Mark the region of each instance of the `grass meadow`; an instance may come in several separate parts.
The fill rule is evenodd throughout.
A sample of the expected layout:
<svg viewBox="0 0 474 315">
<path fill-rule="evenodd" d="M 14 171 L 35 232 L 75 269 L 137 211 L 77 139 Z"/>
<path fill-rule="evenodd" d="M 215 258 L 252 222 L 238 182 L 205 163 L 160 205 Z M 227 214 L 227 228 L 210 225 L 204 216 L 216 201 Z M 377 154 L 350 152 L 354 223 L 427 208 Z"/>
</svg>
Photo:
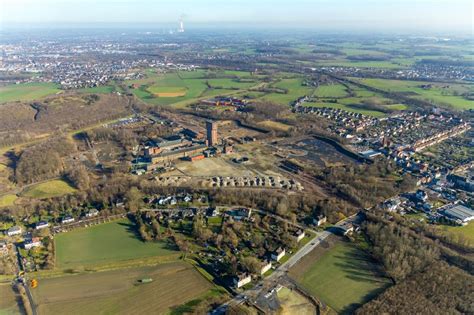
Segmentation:
<svg viewBox="0 0 474 315">
<path fill-rule="evenodd" d="M 349 313 L 384 289 L 389 283 L 388 279 L 380 276 L 377 272 L 378 266 L 372 261 L 367 253 L 357 247 L 353 244 L 344 242 L 336 242 L 333 247 L 321 254 L 316 261 L 312 261 L 293 274 L 297 281 L 313 295 L 327 304 L 334 310 L 339 313 Z"/>
<path fill-rule="evenodd" d="M 462 95 L 464 93 L 474 93 L 474 85 L 464 84 L 457 84 L 435 83 L 416 81 L 388 80 L 381 79 L 362 79 L 361 82 L 367 85 L 383 90 L 388 91 L 405 93 L 411 97 L 424 100 L 429 101 L 436 105 L 443 106 L 449 106 L 459 110 L 463 110 L 474 109 L 474 101 L 465 99 Z M 422 88 L 421 85 L 431 85 L 431 88 Z"/>
<path fill-rule="evenodd" d="M 77 190 L 66 182 L 62 180 L 56 179 L 58 180 L 52 180 L 48 181 L 28 187 L 22 194 L 22 197 L 26 197 L 39 199 L 43 199 L 61 196 L 68 194 L 73 193 Z"/>
<path fill-rule="evenodd" d="M 127 219 L 102 224 L 86 228 L 77 229 L 66 233 L 60 234 L 55 237 L 56 261 L 57 267 L 62 269 L 89 266 L 110 264 L 112 265 L 116 262 L 143 258 L 174 255 L 179 253 L 170 247 L 164 242 L 144 242 L 139 239 L 134 225 Z"/>
<path fill-rule="evenodd" d="M 5 207 L 12 206 L 18 198 L 16 195 L 12 194 L 8 194 L 6 195 L 0 196 L 0 208 Z"/>
<path fill-rule="evenodd" d="M 30 101 L 40 99 L 53 94 L 60 92 L 59 86 L 53 83 L 23 83 L 19 84 L 14 84 L 0 87 L 0 103 L 3 103 L 15 101 Z"/>
</svg>

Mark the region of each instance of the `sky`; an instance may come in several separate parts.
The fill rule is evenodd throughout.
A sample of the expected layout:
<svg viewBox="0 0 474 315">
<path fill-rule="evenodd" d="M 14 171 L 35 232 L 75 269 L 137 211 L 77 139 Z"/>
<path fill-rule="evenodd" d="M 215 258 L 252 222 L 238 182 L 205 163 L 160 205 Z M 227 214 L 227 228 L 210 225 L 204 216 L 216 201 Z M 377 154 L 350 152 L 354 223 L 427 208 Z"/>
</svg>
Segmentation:
<svg viewBox="0 0 474 315">
<path fill-rule="evenodd" d="M 96 23 L 129 25 L 136 24 L 157 24 L 176 23 L 182 17 L 188 27 L 201 24 L 248 25 L 265 27 L 300 28 L 309 28 L 330 30 L 427 31 L 436 31 L 473 33 L 473 1 L 469 0 L 0 0 L 0 17 L 2 26 L 37 23 L 63 25 L 73 24 L 88 26 Z"/>
</svg>

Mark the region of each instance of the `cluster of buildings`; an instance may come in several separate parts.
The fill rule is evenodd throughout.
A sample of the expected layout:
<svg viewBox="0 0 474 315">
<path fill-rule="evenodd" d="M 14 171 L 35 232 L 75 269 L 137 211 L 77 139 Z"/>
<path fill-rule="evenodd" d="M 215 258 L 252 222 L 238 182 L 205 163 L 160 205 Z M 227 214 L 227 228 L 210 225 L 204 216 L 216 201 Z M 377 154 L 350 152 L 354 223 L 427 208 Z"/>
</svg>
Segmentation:
<svg viewBox="0 0 474 315">
<path fill-rule="evenodd" d="M 418 152 L 428 147 L 439 143 L 449 138 L 462 134 L 470 129 L 470 125 L 459 118 L 452 115 L 447 115 L 430 113 L 408 112 L 404 112 L 387 118 L 378 119 L 374 118 L 373 123 L 362 131 L 356 134 L 351 134 L 354 145 L 361 144 L 365 146 L 369 146 L 373 149 L 377 149 L 384 147 L 398 152 L 405 151 L 409 151 Z"/>
<path fill-rule="evenodd" d="M 194 71 L 198 66 L 179 63 L 174 63 L 168 60 L 158 60 L 154 58 L 145 58 L 136 46 L 125 42 L 116 42 L 87 40 L 77 44 L 72 44 L 67 41 L 63 42 L 57 41 L 37 41 L 25 43 L 5 44 L 0 45 L 2 56 L 0 63 L 0 71 L 19 74 L 26 73 L 35 73 L 40 74 L 33 77 L 17 77 L 15 83 L 34 82 L 52 82 L 60 84 L 63 89 L 75 89 L 100 86 L 114 80 L 134 80 L 143 78 L 145 74 L 135 69 L 144 68 L 155 68 L 159 71 Z"/>
<path fill-rule="evenodd" d="M 271 188 L 275 188 L 293 190 L 297 190 L 299 191 L 304 189 L 301 183 L 293 179 L 288 179 L 277 176 L 266 176 L 244 177 L 238 177 L 228 176 L 226 177 L 220 176 L 207 179 L 207 183 L 212 187 L 254 187 Z"/>
<path fill-rule="evenodd" d="M 293 109 L 298 113 L 313 114 L 327 119 L 334 123 L 329 127 L 330 131 L 342 137 L 350 139 L 354 138 L 356 133 L 361 132 L 370 126 L 375 125 L 378 121 L 378 119 L 373 117 L 367 116 L 360 113 L 351 112 L 341 109 L 322 107 L 314 107 L 298 106 Z"/>
<path fill-rule="evenodd" d="M 154 170 L 164 165 L 179 159 L 191 161 L 191 162 L 206 158 L 223 154 L 228 154 L 233 152 L 233 145 L 227 141 L 219 141 L 218 136 L 218 123 L 214 121 L 206 121 L 206 138 L 201 132 L 187 128 L 183 129 L 178 133 L 168 137 L 150 140 L 145 145 L 139 156 L 134 161 L 132 167 L 132 172 L 136 174 L 143 174 L 144 172 Z"/>
<path fill-rule="evenodd" d="M 472 82 L 474 79 L 474 71 L 467 65 L 456 65 L 437 62 L 431 62 L 429 60 L 418 62 L 415 65 L 407 69 L 392 69 L 363 67 L 356 67 L 352 66 L 348 67 L 337 66 L 329 67 L 321 67 L 320 70 L 339 76 L 347 76 L 364 78 L 368 77 L 375 78 L 404 80 L 435 81 L 450 80 L 459 81 L 463 80 Z"/>
<path fill-rule="evenodd" d="M 222 96 L 218 96 L 213 98 L 201 101 L 200 104 L 208 106 L 225 107 L 232 108 L 237 111 L 241 111 L 242 110 L 249 104 L 247 100 L 233 97 Z"/>
</svg>

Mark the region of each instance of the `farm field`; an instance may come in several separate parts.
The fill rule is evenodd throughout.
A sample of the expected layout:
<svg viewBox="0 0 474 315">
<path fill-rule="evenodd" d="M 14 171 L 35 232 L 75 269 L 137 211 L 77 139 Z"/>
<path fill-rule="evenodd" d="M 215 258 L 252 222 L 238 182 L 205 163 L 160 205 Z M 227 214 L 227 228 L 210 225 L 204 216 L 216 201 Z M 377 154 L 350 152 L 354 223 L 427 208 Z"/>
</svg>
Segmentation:
<svg viewBox="0 0 474 315">
<path fill-rule="evenodd" d="M 257 84 L 257 81 L 253 82 L 259 77 L 250 77 L 249 72 L 231 71 L 214 71 L 200 70 L 189 72 L 178 72 L 162 74 L 156 73 L 150 69 L 147 72 L 148 77 L 144 79 L 127 81 L 127 84 L 136 86 L 132 91 L 139 98 L 148 103 L 156 105 L 171 105 L 179 107 L 193 102 L 202 97 L 209 97 L 217 95 L 225 95 L 229 93 L 235 93 L 241 90 L 243 91 Z"/>
<path fill-rule="evenodd" d="M 137 237 L 134 225 L 127 219 L 126 219 L 98 225 L 91 227 L 78 229 L 55 236 L 56 262 L 57 267 L 62 268 L 73 268 L 87 266 L 111 264 L 115 262 L 151 257 L 168 256 L 179 253 L 163 242 L 143 242 Z"/>
<path fill-rule="evenodd" d="M 272 85 L 272 87 L 282 89 L 288 90 L 288 93 L 269 93 L 261 97 L 260 99 L 271 102 L 273 102 L 284 105 L 288 105 L 292 102 L 301 97 L 306 95 L 311 96 L 314 92 L 314 88 L 305 86 L 302 85 L 302 78 L 291 78 L 289 79 L 284 79 Z"/>
<path fill-rule="evenodd" d="M 347 96 L 347 92 L 346 87 L 340 84 L 333 84 L 331 85 L 323 85 L 318 87 L 315 92 L 315 96 L 323 98 L 327 97 L 330 98 L 339 98 Z"/>
<path fill-rule="evenodd" d="M 395 59 L 383 61 L 361 61 L 342 59 L 336 59 L 332 60 L 317 61 L 316 66 L 332 66 L 349 67 L 372 68 L 398 69 L 404 69 L 411 64 L 406 62 L 401 62 Z"/>
<path fill-rule="evenodd" d="M 0 208 L 5 207 L 12 206 L 14 203 L 18 198 L 16 195 L 11 194 L 7 194 L 7 195 L 0 196 Z"/>
<path fill-rule="evenodd" d="M 28 187 L 23 193 L 22 191 L 22 197 L 28 197 L 33 198 L 42 199 L 60 196 L 73 193 L 77 190 L 66 182 L 62 180 L 56 179 L 58 180 L 54 180 L 48 181 Z"/>
<path fill-rule="evenodd" d="M 472 222 L 469 223 L 465 226 L 440 226 L 439 229 L 444 234 L 450 234 L 458 238 L 467 240 L 471 246 L 474 246 L 474 222 L 470 221 Z"/>
<path fill-rule="evenodd" d="M 305 106 L 319 107 L 323 107 L 346 110 L 346 111 L 353 112 L 375 117 L 383 117 L 387 116 L 389 112 L 407 109 L 407 106 L 403 104 L 396 104 L 393 100 L 383 97 L 381 94 L 374 92 L 352 85 L 345 86 L 341 84 L 335 84 L 318 86 L 310 102 L 305 102 Z"/>
<path fill-rule="evenodd" d="M 116 87 L 112 85 L 103 85 L 105 86 L 101 86 L 88 88 L 79 89 L 78 91 L 84 93 L 89 93 L 94 94 L 92 93 L 99 94 L 105 94 L 114 92 L 116 89 Z"/>
<path fill-rule="evenodd" d="M 474 109 L 474 102 L 461 97 L 463 93 L 474 93 L 474 85 L 462 84 L 431 83 L 427 82 L 415 81 L 390 80 L 378 79 L 363 79 L 359 80 L 364 84 L 383 90 L 407 93 L 408 96 L 432 102 L 440 106 L 447 105 L 460 110 Z M 431 85 L 431 88 L 422 88 L 421 85 Z"/>
<path fill-rule="evenodd" d="M 187 89 L 188 88 L 182 87 L 170 87 L 160 86 L 156 84 L 151 86 L 147 89 L 147 90 L 158 97 L 181 97 L 186 95 Z"/>
<path fill-rule="evenodd" d="M 10 102 L 15 101 L 29 101 L 39 99 L 56 93 L 61 92 L 58 85 L 51 83 L 24 83 L 20 84 L 17 84 L 0 87 L 0 103 Z"/>
<path fill-rule="evenodd" d="M 21 310 L 17 301 L 21 299 L 13 289 L 10 283 L 4 283 L 0 285 L 0 314 L 5 315 L 18 315 L 23 313 L 23 310 Z"/>
<path fill-rule="evenodd" d="M 74 276 L 67 276 L 56 278 L 39 279 L 39 286 L 33 292 L 35 301 L 38 305 L 38 314 L 166 314 L 183 304 L 204 298 L 214 291 L 212 284 L 203 277 L 189 264 L 182 262 L 170 264 L 164 264 L 153 267 L 144 267 L 92 273 Z M 152 283 L 139 284 L 138 280 L 151 277 Z"/>
<path fill-rule="evenodd" d="M 311 262 L 302 270 L 293 271 L 293 277 L 304 287 L 316 297 L 326 303 L 334 310 L 339 313 L 349 313 L 366 301 L 389 285 L 389 280 L 380 276 L 376 273 L 377 267 L 370 259 L 368 254 L 349 243 L 343 242 L 336 242 L 333 247 L 323 253 L 315 262 Z"/>
</svg>

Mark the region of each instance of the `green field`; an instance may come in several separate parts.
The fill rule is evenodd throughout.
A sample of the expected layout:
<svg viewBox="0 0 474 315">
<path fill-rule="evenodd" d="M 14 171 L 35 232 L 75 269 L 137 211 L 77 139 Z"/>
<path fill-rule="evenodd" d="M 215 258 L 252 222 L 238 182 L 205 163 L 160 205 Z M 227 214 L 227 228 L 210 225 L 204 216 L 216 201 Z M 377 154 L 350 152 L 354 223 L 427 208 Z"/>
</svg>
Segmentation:
<svg viewBox="0 0 474 315">
<path fill-rule="evenodd" d="M 439 228 L 442 232 L 444 234 L 450 234 L 456 238 L 458 239 L 465 240 L 468 242 L 470 246 L 474 246 L 474 222 L 470 221 L 472 222 L 469 223 L 465 226 L 440 226 Z"/>
<path fill-rule="evenodd" d="M 16 195 L 12 194 L 8 194 L 6 195 L 0 196 L 0 208 L 10 206 L 12 206 L 14 203 L 18 198 Z"/>
<path fill-rule="evenodd" d="M 10 102 L 15 101 L 29 101 L 43 98 L 44 97 L 61 92 L 58 85 L 51 83 L 24 83 L 20 84 L 17 84 L 0 87 L 0 103 Z"/>
<path fill-rule="evenodd" d="M 143 83 L 138 89 L 134 89 L 133 93 L 138 97 L 149 103 L 157 105 L 166 105 L 198 98 L 207 88 L 205 81 L 198 78 L 204 74 L 200 71 L 184 73 L 149 74 L 148 78 L 135 83 L 138 84 Z M 159 95 L 155 95 L 155 91 L 159 92 L 162 91 L 178 91 L 185 91 L 187 92 L 178 94 L 174 97 L 159 97 Z"/>
<path fill-rule="evenodd" d="M 333 84 L 331 85 L 324 85 L 320 86 L 316 89 L 315 96 L 322 98 L 341 98 L 347 96 L 347 92 L 346 87 L 340 84 Z"/>
<path fill-rule="evenodd" d="M 194 102 L 203 97 L 210 97 L 218 95 L 225 95 L 242 91 L 257 84 L 258 77 L 251 77 L 248 72 L 232 71 L 218 71 L 200 70 L 188 72 L 184 71 L 163 74 L 154 72 L 152 69 L 146 70 L 147 78 L 138 80 L 127 81 L 127 85 L 136 85 L 132 91 L 136 96 L 148 103 L 158 105 L 171 105 L 179 107 Z"/>
<path fill-rule="evenodd" d="M 105 86 L 101 86 L 88 88 L 79 89 L 78 91 L 83 93 L 98 94 L 106 94 L 114 92 L 116 89 L 116 87 L 112 85 L 103 85 Z"/>
<path fill-rule="evenodd" d="M 358 306 L 368 300 L 389 284 L 388 279 L 378 276 L 374 265 L 367 253 L 359 249 L 353 244 L 340 242 L 335 244 L 333 248 L 326 252 L 297 279 L 306 289 L 316 297 L 320 299 L 337 312 L 351 312 Z"/>
<path fill-rule="evenodd" d="M 63 277 L 39 279 L 39 286 L 33 290 L 34 301 L 38 306 L 38 314 L 166 314 L 186 303 L 192 304 L 211 295 L 215 290 L 212 285 L 197 271 L 189 264 L 181 262 L 170 264 L 164 264 L 153 267 L 144 267 L 125 269 Z M 152 283 L 139 284 L 138 280 L 151 277 Z"/>
<path fill-rule="evenodd" d="M 26 189 L 22 194 L 23 197 L 26 197 L 42 199 L 56 197 L 72 193 L 73 193 L 77 190 L 66 182 L 62 180 L 52 180 L 46 182 L 34 185 Z"/>
<path fill-rule="evenodd" d="M 288 79 L 284 79 L 272 85 L 273 88 L 285 89 L 288 90 L 288 93 L 269 93 L 261 97 L 260 99 L 284 105 L 288 105 L 292 102 L 301 97 L 306 95 L 311 96 L 314 92 L 314 88 L 310 87 L 304 86 L 302 84 L 303 79 L 299 78 L 290 78 Z"/>
<path fill-rule="evenodd" d="M 463 93 L 474 93 L 474 85 L 470 84 L 457 84 L 435 83 L 416 81 L 388 80 L 382 79 L 363 79 L 359 80 L 364 84 L 386 91 L 406 93 L 406 95 L 415 98 L 432 102 L 433 104 L 441 106 L 447 105 L 459 110 L 468 109 L 474 109 L 474 102 L 461 97 Z M 427 85 L 431 83 L 431 88 L 422 88 L 421 85 Z"/>
<path fill-rule="evenodd" d="M 113 262 L 151 257 L 177 254 L 178 252 L 171 248 L 164 242 L 143 242 L 137 237 L 135 227 L 129 220 L 125 219 L 119 221 L 98 225 L 92 227 L 79 229 L 66 233 L 60 234 L 55 237 L 56 259 L 57 268 L 72 268 L 82 266 L 113 264 Z"/>
<path fill-rule="evenodd" d="M 323 107 L 341 109 L 351 112 L 359 113 L 370 116 L 377 117 L 385 117 L 392 111 L 404 110 L 408 107 L 403 104 L 397 104 L 392 100 L 385 97 L 378 93 L 350 84 L 347 86 L 335 83 L 337 84 L 323 85 L 318 87 L 313 96 L 311 102 L 306 102 L 305 105 L 315 107 Z"/>
<path fill-rule="evenodd" d="M 185 87 L 174 87 L 162 86 L 159 84 L 155 84 L 147 88 L 147 91 L 157 96 L 158 97 L 178 97 L 185 96 L 187 92 L 187 88 Z"/>
</svg>

